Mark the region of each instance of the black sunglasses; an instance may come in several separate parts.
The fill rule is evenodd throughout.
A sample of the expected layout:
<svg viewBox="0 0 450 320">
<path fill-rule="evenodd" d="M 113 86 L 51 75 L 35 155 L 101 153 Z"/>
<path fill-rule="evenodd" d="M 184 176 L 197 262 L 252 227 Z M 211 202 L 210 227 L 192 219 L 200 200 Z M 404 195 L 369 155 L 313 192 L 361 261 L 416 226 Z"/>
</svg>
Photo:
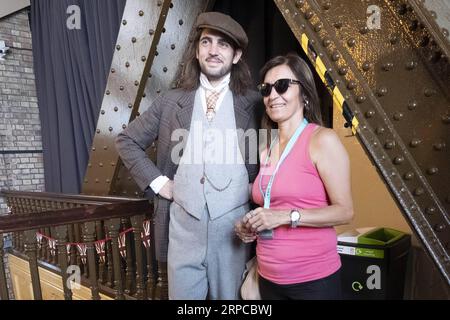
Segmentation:
<svg viewBox="0 0 450 320">
<path fill-rule="evenodd" d="M 298 80 L 290 79 L 278 79 L 278 80 L 273 83 L 274 84 L 265 83 L 259 84 L 257 87 L 260 93 L 263 97 L 267 97 L 271 94 L 272 88 L 276 88 L 275 89 L 278 94 L 282 94 L 286 92 L 288 89 L 290 84 L 300 84 L 302 83 Z"/>
</svg>

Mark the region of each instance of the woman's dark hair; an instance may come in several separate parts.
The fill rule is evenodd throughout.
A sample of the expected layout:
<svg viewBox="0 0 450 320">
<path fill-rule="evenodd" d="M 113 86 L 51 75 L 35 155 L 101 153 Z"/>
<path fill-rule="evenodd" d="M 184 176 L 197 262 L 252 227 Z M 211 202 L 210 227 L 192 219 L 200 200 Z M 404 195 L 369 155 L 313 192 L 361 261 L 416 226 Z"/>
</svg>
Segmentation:
<svg viewBox="0 0 450 320">
<path fill-rule="evenodd" d="M 295 53 L 288 53 L 287 55 L 274 57 L 265 64 L 260 71 L 260 78 L 262 83 L 268 71 L 275 67 L 282 65 L 287 65 L 291 70 L 300 82 L 301 89 L 300 92 L 300 98 L 304 105 L 304 117 L 311 123 L 315 123 L 322 126 L 323 124 L 320 107 L 319 97 L 317 92 L 313 75 L 307 63 Z M 263 119 L 262 128 L 269 129 L 277 128 L 277 124 L 270 119 L 265 112 Z"/>
<path fill-rule="evenodd" d="M 195 90 L 199 87 L 200 83 L 199 79 L 201 70 L 196 55 L 201 34 L 203 29 L 198 29 L 195 34 L 193 40 L 189 46 L 184 60 L 180 78 L 178 82 L 178 87 L 187 90 Z M 241 95 L 245 94 L 252 86 L 251 74 L 248 65 L 241 58 L 237 64 L 233 64 L 231 70 L 230 85 L 230 89 L 234 94 Z M 223 35 L 228 41 L 234 50 L 237 50 L 238 48 L 234 41 L 225 35 Z"/>
</svg>

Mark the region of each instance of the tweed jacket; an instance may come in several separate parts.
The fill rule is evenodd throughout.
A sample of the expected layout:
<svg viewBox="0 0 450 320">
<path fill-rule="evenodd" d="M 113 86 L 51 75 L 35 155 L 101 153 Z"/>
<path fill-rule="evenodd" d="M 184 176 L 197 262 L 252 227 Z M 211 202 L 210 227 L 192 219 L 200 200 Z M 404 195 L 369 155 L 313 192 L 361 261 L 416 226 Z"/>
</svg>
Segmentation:
<svg viewBox="0 0 450 320">
<path fill-rule="evenodd" d="M 145 196 L 150 199 L 154 198 L 155 249 L 158 261 L 167 262 L 169 214 L 170 201 L 155 195 L 149 186 L 152 181 L 160 175 L 164 175 L 172 180 L 179 165 L 171 160 L 172 149 L 181 141 L 171 141 L 172 132 L 177 129 L 189 130 L 190 128 L 196 90 L 188 91 L 181 89 L 174 89 L 158 97 L 146 111 L 130 123 L 126 129 L 116 137 L 116 148 L 124 164 L 140 188 L 145 191 Z M 237 95 L 233 94 L 236 128 L 244 130 L 255 129 L 255 135 L 245 135 L 238 140 L 251 183 L 256 178 L 259 167 L 257 163 L 248 163 L 252 157 L 249 153 L 253 148 L 248 148 L 248 143 L 253 143 L 257 146 L 257 133 L 263 109 L 259 104 L 261 95 L 254 91 L 248 91 L 247 95 Z M 156 164 L 151 161 L 144 151 L 157 139 L 157 145 Z"/>
</svg>

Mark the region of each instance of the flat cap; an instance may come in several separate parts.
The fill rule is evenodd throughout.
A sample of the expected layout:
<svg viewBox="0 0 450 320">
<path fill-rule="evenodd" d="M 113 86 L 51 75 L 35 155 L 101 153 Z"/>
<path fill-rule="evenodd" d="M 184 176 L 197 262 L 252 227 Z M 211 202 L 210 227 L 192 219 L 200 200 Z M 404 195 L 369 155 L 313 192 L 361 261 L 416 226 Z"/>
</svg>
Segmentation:
<svg viewBox="0 0 450 320">
<path fill-rule="evenodd" d="M 195 25 L 197 29 L 209 28 L 220 32 L 228 36 L 237 44 L 239 48 L 244 49 L 248 46 L 248 38 L 246 34 L 241 25 L 229 16 L 218 12 L 202 12 L 197 18 Z"/>
</svg>

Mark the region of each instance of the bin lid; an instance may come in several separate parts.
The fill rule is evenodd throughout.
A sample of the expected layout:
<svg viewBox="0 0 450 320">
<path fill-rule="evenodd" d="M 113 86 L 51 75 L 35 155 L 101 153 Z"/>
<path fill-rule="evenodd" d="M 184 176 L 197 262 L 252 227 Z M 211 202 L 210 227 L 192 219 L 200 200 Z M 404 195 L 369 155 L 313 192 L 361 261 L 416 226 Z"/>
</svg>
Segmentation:
<svg viewBox="0 0 450 320">
<path fill-rule="evenodd" d="M 397 230 L 389 228 L 383 227 L 370 227 L 368 228 L 361 228 L 347 231 L 342 233 L 338 235 L 338 241 L 343 242 L 361 244 L 381 246 L 386 246 L 391 244 L 401 239 L 405 234 L 404 232 Z"/>
</svg>

